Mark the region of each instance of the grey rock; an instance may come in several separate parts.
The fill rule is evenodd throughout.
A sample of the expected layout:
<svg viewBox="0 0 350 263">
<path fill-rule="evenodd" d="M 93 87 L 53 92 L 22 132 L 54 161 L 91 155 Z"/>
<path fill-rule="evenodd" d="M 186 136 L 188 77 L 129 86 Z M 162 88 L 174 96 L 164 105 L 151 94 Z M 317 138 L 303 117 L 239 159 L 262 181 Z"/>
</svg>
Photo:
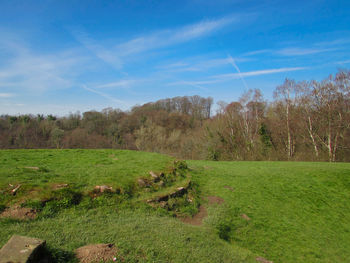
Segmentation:
<svg viewBox="0 0 350 263">
<path fill-rule="evenodd" d="M 0 250 L 0 263 L 6 263 L 10 262 L 21 263 L 27 263 L 36 262 L 40 261 L 41 253 L 46 243 L 46 241 L 34 238 L 27 237 L 23 236 L 13 235 L 10 239 Z"/>
</svg>

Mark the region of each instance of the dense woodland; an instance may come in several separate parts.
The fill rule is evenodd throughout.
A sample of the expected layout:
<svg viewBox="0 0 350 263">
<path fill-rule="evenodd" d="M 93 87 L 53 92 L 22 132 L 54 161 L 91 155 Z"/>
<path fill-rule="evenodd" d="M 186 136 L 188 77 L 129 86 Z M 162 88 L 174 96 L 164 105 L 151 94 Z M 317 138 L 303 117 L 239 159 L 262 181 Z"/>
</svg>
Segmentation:
<svg viewBox="0 0 350 263">
<path fill-rule="evenodd" d="M 17 148 L 105 148 L 128 149 L 166 153 L 180 158 L 193 159 L 226 160 L 279 160 L 332 161 L 350 161 L 350 71 L 341 70 L 334 76 L 330 76 L 322 81 L 303 81 L 299 82 L 289 79 L 275 89 L 273 101 L 267 102 L 259 90 L 248 90 L 236 101 L 230 103 L 218 102 L 218 111 L 212 116 L 213 99 L 196 96 L 170 98 L 133 107 L 130 111 L 124 112 L 118 109 L 107 108 L 100 112 L 94 111 L 75 113 L 63 117 L 36 115 L 23 115 L 17 116 L 1 115 L 0 120 L 0 148 L 6 149 Z"/>
</svg>

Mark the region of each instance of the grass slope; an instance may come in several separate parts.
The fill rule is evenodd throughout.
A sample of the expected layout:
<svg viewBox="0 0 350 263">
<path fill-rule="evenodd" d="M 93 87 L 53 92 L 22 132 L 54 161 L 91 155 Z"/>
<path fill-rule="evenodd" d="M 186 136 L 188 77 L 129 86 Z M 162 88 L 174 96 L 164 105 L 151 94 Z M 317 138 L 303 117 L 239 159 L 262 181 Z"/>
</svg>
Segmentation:
<svg viewBox="0 0 350 263">
<path fill-rule="evenodd" d="M 66 205 L 68 199 L 58 200 L 53 208 L 47 204 L 37 219 L 28 221 L 0 218 L 0 247 L 14 234 L 25 235 L 45 239 L 49 249 L 54 256 L 55 262 L 75 262 L 74 255 L 74 249 L 84 245 L 94 243 L 114 243 L 119 249 L 119 259 L 123 262 L 255 262 L 254 257 L 250 251 L 228 243 L 220 239 L 215 231 L 205 227 L 201 228 L 184 224 L 163 209 L 150 207 L 143 200 L 150 198 L 156 193 L 142 192 L 135 192 L 131 195 L 103 195 L 92 200 L 89 196 L 85 195 L 78 205 Z M 0 190 L 8 189 L 8 184 L 23 184 L 16 196 L 2 195 L 2 204 L 11 205 L 21 203 L 27 200 L 44 198 L 53 193 L 52 186 L 58 183 L 69 183 L 75 191 L 88 192 L 96 185 L 102 184 L 111 185 L 115 188 L 120 187 L 125 189 L 134 187 L 137 178 L 146 176 L 150 170 L 155 171 L 169 170 L 173 164 L 173 158 L 158 154 L 128 151 L 102 150 L 13 150 L 9 151 L 0 151 Z M 181 177 L 177 183 L 159 191 L 162 195 L 189 180 Z M 39 167 L 38 171 L 24 167 Z"/>
<path fill-rule="evenodd" d="M 57 184 L 68 183 L 74 192 L 82 193 L 83 197 L 76 203 L 70 203 L 70 199 L 64 199 L 56 202 L 54 207 L 45 206 L 37 219 L 28 221 L 0 218 L 0 246 L 6 243 L 12 234 L 20 234 L 46 239 L 49 248 L 57 262 L 75 262 L 73 250 L 84 245 L 94 243 L 115 243 L 119 250 L 119 259 L 125 262 L 256 262 L 255 257 L 260 256 L 275 262 L 346 262 L 350 255 L 350 164 L 338 163 L 266 162 L 226 162 L 188 161 L 191 178 L 181 177 L 171 185 L 153 191 L 146 191 L 135 188 L 137 178 L 147 176 L 149 171 L 170 171 L 173 165 L 173 158 L 159 154 L 128 151 L 104 150 L 2 150 L 0 156 L 0 203 L 7 206 L 58 195 L 71 193 L 53 191 L 53 186 Z M 147 205 L 143 200 L 168 192 L 188 181 L 194 182 L 198 193 L 203 197 L 202 203 L 208 208 L 208 215 L 202 226 L 187 225 L 174 218 L 170 212 Z M 122 188 L 121 194 L 105 195 L 92 199 L 87 194 L 96 185 L 111 185 L 115 189 Z M 220 196 L 226 201 L 222 204 L 208 206 L 205 196 Z M 8 184 L 22 185 L 16 196 L 5 194 Z M 242 214 L 247 215 L 251 220 L 242 219 Z M 25 167 L 39 167 L 38 171 Z M 194 211 L 192 206 L 183 210 Z"/>
<path fill-rule="evenodd" d="M 196 171 L 194 178 L 200 183 L 201 191 L 207 195 L 216 195 L 225 199 L 225 205 L 210 209 L 206 223 L 218 229 L 225 229 L 228 233 L 226 237 L 231 243 L 249 249 L 255 253 L 275 262 L 347 262 L 350 256 L 350 164 L 344 163 L 271 162 L 222 162 L 190 161 L 189 165 Z M 251 220 L 247 221 L 242 218 L 241 214 L 246 214 Z M 230 191 L 227 186 L 232 187 L 235 191 Z"/>
</svg>

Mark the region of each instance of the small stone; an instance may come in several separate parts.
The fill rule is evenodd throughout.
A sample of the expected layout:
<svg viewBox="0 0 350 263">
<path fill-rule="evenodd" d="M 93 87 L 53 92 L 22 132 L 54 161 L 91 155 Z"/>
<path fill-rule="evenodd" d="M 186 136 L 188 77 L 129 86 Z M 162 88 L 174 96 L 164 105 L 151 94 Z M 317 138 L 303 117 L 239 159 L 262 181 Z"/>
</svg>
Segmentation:
<svg viewBox="0 0 350 263">
<path fill-rule="evenodd" d="M 149 173 L 151 176 L 154 182 L 158 182 L 160 180 L 160 176 L 155 173 L 152 171 L 149 172 Z"/>
<path fill-rule="evenodd" d="M 110 193 L 113 189 L 112 187 L 105 185 L 101 185 L 103 186 L 95 186 L 95 190 L 97 190 L 102 193 L 106 191 L 110 191 Z"/>
</svg>

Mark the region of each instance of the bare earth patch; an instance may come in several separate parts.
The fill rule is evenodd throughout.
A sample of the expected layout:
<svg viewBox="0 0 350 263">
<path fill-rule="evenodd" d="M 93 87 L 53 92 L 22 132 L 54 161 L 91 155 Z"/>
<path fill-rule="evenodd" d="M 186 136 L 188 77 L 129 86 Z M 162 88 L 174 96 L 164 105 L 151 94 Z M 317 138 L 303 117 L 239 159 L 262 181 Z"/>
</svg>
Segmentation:
<svg viewBox="0 0 350 263">
<path fill-rule="evenodd" d="M 202 225 L 203 221 L 203 219 L 207 217 L 208 216 L 207 209 L 206 210 L 205 206 L 201 205 L 199 208 L 199 212 L 192 217 L 180 218 L 181 221 L 185 223 L 198 226 Z M 223 198 L 215 196 L 208 196 L 209 205 L 218 204 L 220 205 L 221 204 L 225 201 Z"/>
<path fill-rule="evenodd" d="M 75 251 L 77 259 L 82 263 L 97 263 L 103 261 L 103 262 L 110 261 L 116 261 L 117 249 L 113 244 L 90 244 L 92 245 L 87 245 L 79 248 Z"/>
<path fill-rule="evenodd" d="M 264 263 L 272 263 L 274 262 L 261 257 L 257 257 L 256 260 L 256 261 Z"/>
<path fill-rule="evenodd" d="M 252 219 L 251 218 L 245 214 L 241 214 L 241 217 L 246 220 L 248 221 Z"/>
<path fill-rule="evenodd" d="M 28 166 L 23 168 L 34 170 L 39 170 L 39 167 L 34 167 Z"/>
<path fill-rule="evenodd" d="M 220 204 L 224 203 L 225 200 L 223 198 L 215 196 L 208 196 L 209 205 L 216 204 Z"/>
<path fill-rule="evenodd" d="M 224 186 L 224 188 L 230 190 L 231 192 L 235 191 L 233 190 L 235 189 L 230 186 L 226 186 L 228 185 Z"/>
<path fill-rule="evenodd" d="M 64 183 L 62 184 L 54 184 L 52 187 L 53 190 L 58 190 L 63 188 L 67 188 L 69 185 Z"/>
<path fill-rule="evenodd" d="M 4 210 L 0 215 L 1 218 L 10 218 L 24 220 L 30 219 L 34 219 L 36 216 L 36 210 L 32 209 L 33 208 L 17 207 L 12 207 Z"/>
<path fill-rule="evenodd" d="M 199 212 L 195 215 L 192 217 L 180 218 L 181 221 L 187 224 L 195 225 L 198 226 L 202 225 L 202 223 L 203 219 L 207 217 L 207 211 L 206 209 L 202 204 L 199 208 Z"/>
</svg>

